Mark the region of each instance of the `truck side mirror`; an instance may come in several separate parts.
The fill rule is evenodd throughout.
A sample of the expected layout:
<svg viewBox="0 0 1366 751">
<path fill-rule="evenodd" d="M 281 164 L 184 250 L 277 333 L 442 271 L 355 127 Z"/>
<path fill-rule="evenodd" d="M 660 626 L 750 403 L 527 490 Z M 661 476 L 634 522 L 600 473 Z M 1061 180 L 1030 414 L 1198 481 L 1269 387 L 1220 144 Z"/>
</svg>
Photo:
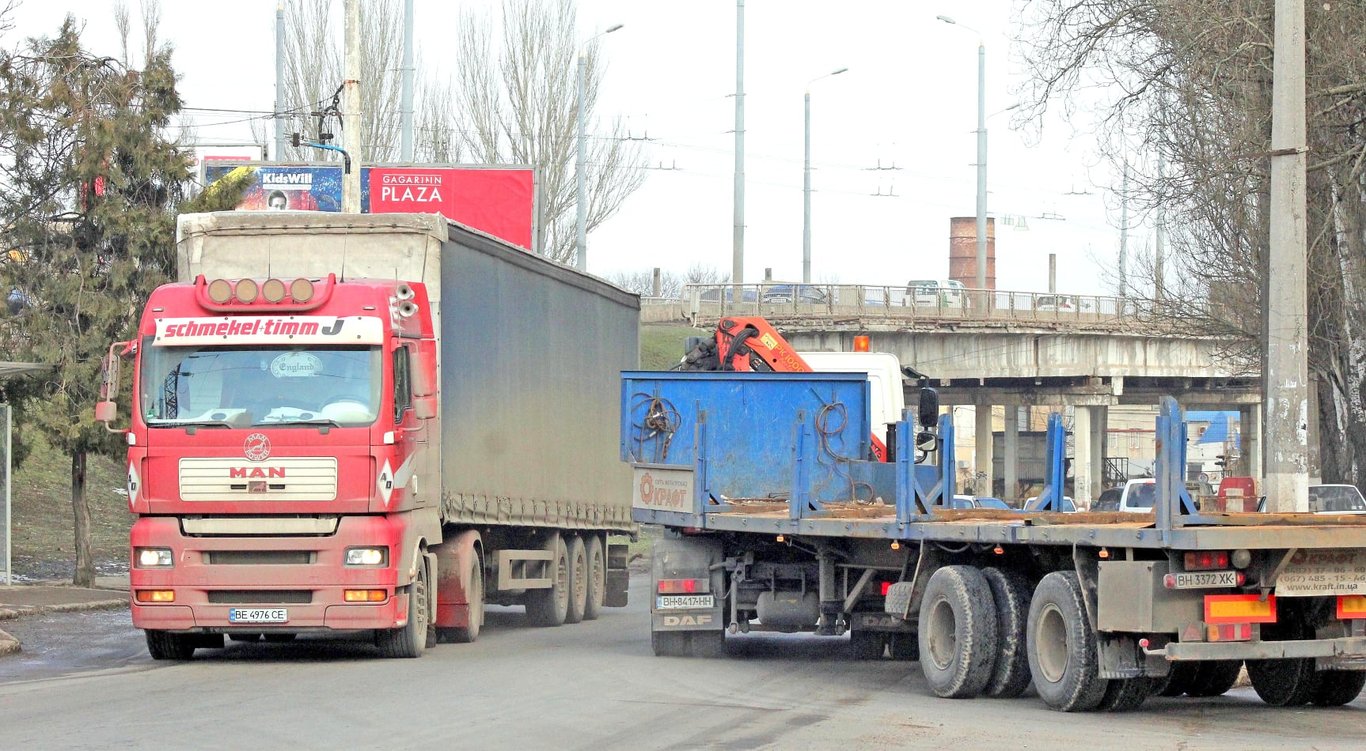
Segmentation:
<svg viewBox="0 0 1366 751">
<path fill-rule="evenodd" d="M 104 400 L 96 403 L 94 413 L 94 417 L 97 422 L 103 423 L 107 426 L 117 419 L 117 403 L 111 400 Z"/>
<path fill-rule="evenodd" d="M 939 410 L 939 399 L 936 389 L 925 387 L 920 390 L 918 417 L 921 427 L 931 429 L 937 426 Z"/>
<path fill-rule="evenodd" d="M 413 413 L 416 418 L 424 420 L 436 417 L 437 413 L 437 401 L 435 396 L 422 396 L 413 398 Z"/>
</svg>

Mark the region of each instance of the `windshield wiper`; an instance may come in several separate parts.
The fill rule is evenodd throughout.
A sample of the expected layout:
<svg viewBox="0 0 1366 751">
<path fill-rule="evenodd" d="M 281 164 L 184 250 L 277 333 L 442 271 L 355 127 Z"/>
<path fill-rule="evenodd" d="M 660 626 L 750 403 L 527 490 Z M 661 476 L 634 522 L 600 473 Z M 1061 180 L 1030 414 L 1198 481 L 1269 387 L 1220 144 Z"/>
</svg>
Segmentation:
<svg viewBox="0 0 1366 751">
<path fill-rule="evenodd" d="M 226 420 L 219 420 L 207 419 L 205 420 L 194 420 L 151 423 L 149 427 L 163 427 L 186 428 L 188 434 L 193 435 L 197 428 L 202 427 L 219 427 L 233 429 L 243 427 Z"/>
<path fill-rule="evenodd" d="M 305 425 L 317 426 L 321 428 L 343 427 L 341 423 L 332 418 L 320 417 L 315 418 L 275 420 L 264 422 L 255 422 L 251 424 L 254 426 L 282 426 Z"/>
</svg>

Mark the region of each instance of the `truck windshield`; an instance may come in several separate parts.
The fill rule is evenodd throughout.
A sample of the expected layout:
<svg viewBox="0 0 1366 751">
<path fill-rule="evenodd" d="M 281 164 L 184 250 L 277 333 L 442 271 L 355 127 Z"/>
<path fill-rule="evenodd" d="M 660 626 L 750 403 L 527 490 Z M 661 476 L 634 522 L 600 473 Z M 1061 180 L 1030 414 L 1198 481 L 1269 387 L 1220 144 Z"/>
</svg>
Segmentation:
<svg viewBox="0 0 1366 751">
<path fill-rule="evenodd" d="M 379 412 L 381 351 L 377 347 L 287 346 L 242 347 L 238 346 L 170 347 L 153 345 L 150 337 L 144 340 L 139 398 L 142 414 L 149 426 L 208 425 L 243 427 L 262 425 L 314 425 L 363 426 L 373 424 Z"/>
</svg>

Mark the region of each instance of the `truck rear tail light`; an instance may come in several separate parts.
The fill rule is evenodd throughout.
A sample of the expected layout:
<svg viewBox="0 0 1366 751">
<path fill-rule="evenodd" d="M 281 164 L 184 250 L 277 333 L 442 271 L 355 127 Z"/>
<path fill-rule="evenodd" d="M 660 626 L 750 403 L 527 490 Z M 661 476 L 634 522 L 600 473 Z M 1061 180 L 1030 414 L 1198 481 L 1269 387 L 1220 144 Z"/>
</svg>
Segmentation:
<svg viewBox="0 0 1366 751">
<path fill-rule="evenodd" d="M 1229 567 L 1229 554 L 1225 551 L 1214 552 L 1208 551 L 1186 552 L 1184 556 L 1184 568 L 1188 571 L 1199 571 L 1225 569 Z"/>
<path fill-rule="evenodd" d="M 1336 616 L 1340 620 L 1351 620 L 1366 619 L 1366 595 L 1344 595 L 1337 598 Z"/>
<path fill-rule="evenodd" d="M 1268 595 L 1265 601 L 1258 594 L 1249 595 L 1206 595 L 1204 599 L 1204 621 L 1210 625 L 1260 623 L 1275 623 L 1277 619 L 1276 600 L 1275 595 Z"/>
<path fill-rule="evenodd" d="M 387 599 L 387 592 L 383 589 L 365 589 L 351 590 L 344 590 L 344 602 L 382 602 Z"/>
<path fill-rule="evenodd" d="M 709 579 L 663 579 L 658 581 L 658 594 L 684 594 L 709 593 Z"/>
<path fill-rule="evenodd" d="M 235 288 L 235 296 L 238 301 L 242 303 L 247 304 L 254 302 L 257 298 L 259 291 L 257 283 L 251 279 L 239 279 Z"/>
<path fill-rule="evenodd" d="M 884 597 L 886 597 L 893 583 L 884 581 L 880 583 L 880 594 Z"/>
<path fill-rule="evenodd" d="M 283 281 L 273 278 L 265 281 L 261 287 L 261 295 L 263 299 L 270 303 L 277 303 L 283 300 L 287 294 L 287 290 Z"/>
<path fill-rule="evenodd" d="M 1251 623 L 1237 623 L 1231 624 L 1206 625 L 1206 642 L 1223 642 L 1252 641 L 1257 627 Z"/>
<path fill-rule="evenodd" d="M 138 603 L 167 603 L 174 602 L 175 598 L 175 594 L 173 590 L 136 590 L 135 596 Z"/>
</svg>

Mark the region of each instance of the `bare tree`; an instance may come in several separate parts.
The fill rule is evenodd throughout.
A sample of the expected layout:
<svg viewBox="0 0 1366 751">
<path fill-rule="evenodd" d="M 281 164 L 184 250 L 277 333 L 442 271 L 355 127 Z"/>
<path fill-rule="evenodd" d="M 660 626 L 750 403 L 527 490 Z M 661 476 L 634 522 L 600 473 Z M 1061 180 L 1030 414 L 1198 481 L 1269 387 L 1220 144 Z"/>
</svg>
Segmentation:
<svg viewBox="0 0 1366 751">
<path fill-rule="evenodd" d="M 501 17 L 501 36 L 495 34 L 491 18 L 471 12 L 464 13 L 457 36 L 457 119 L 461 139 L 470 158 L 487 163 L 529 164 L 537 168 L 540 199 L 543 253 L 560 262 L 574 260 L 576 189 L 577 104 L 576 69 L 580 44 L 572 0 L 504 0 Z M 625 139 L 621 121 L 615 121 L 604 132 L 595 125 L 588 140 L 587 227 L 590 231 L 616 212 L 624 201 L 643 181 L 638 144 Z M 586 64 L 583 106 L 587 117 L 595 110 L 604 69 L 595 42 L 585 46 Z"/>
<path fill-rule="evenodd" d="M 1143 208 L 1163 206 L 1175 230 L 1163 292 L 1179 304 L 1182 323 L 1227 338 L 1230 353 L 1248 371 L 1260 370 L 1264 284 L 1274 270 L 1268 268 L 1270 109 L 1274 17 L 1272 0 L 1037 0 L 1022 4 L 1024 59 L 1034 75 L 1023 91 L 1034 123 L 1046 108 L 1061 105 L 1075 117 L 1097 90 L 1115 94 L 1096 109 L 1099 128 L 1112 161 L 1134 154 L 1165 157 L 1167 170 L 1137 169 L 1133 175 L 1134 196 Z M 1360 30 L 1366 22 L 1366 7 L 1359 3 L 1334 3 L 1306 8 L 1309 166 L 1308 188 L 1310 341 L 1309 368 L 1319 385 L 1324 477 L 1359 483 L 1366 479 L 1366 399 L 1359 385 L 1366 379 L 1366 188 L 1362 180 L 1366 157 L 1366 60 L 1360 53 Z"/>
<path fill-rule="evenodd" d="M 439 163 L 454 163 L 460 160 L 461 142 L 455 121 L 455 105 L 452 89 L 449 80 L 440 81 L 425 77 L 418 82 L 414 117 L 414 159 L 419 162 Z"/>
<path fill-rule="evenodd" d="M 286 9 L 286 101 L 295 119 L 292 127 L 310 138 L 318 137 L 316 114 L 334 104 L 340 109 L 340 89 L 343 79 L 343 59 L 339 26 L 331 20 L 341 15 L 333 11 L 339 0 L 293 0 Z M 363 159 L 368 162 L 394 161 L 398 156 L 399 128 L 399 92 L 403 42 L 402 9 L 398 0 L 367 0 L 361 3 L 361 90 Z M 286 146 L 285 159 L 312 161 L 336 159 L 334 154 L 307 147 Z M 328 125 L 339 129 L 339 119 L 333 118 Z M 340 142 L 340 131 L 336 129 L 334 142 Z"/>
</svg>

